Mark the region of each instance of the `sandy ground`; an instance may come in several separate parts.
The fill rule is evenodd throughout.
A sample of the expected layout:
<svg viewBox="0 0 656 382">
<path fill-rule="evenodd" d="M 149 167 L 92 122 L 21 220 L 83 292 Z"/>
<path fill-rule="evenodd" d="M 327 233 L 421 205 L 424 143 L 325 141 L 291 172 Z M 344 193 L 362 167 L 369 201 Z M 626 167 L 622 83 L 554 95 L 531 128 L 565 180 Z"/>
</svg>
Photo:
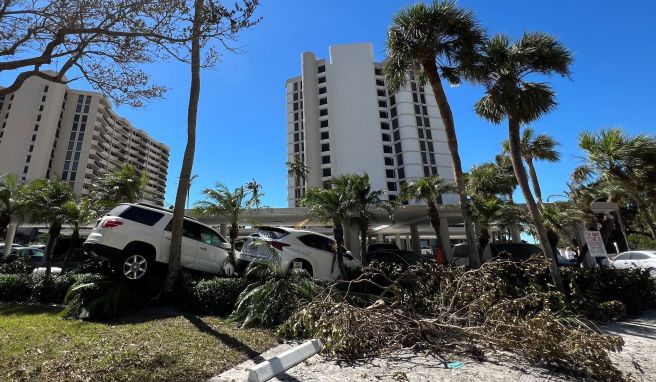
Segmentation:
<svg viewBox="0 0 656 382">
<path fill-rule="evenodd" d="M 542 369 L 527 366 L 525 362 L 513 356 L 496 354 L 492 360 L 481 363 L 466 359 L 441 359 L 408 351 L 401 351 L 390 356 L 376 358 L 356 364 L 341 364 L 316 355 L 275 378 L 271 381 L 320 381 L 324 382 L 351 381 L 363 382 L 368 381 L 396 382 L 403 381 L 415 382 L 462 381 L 514 381 L 523 382 L 552 381 L 556 382 L 573 380 Z M 626 345 L 621 353 L 612 353 L 611 357 L 621 371 L 631 375 L 637 382 L 656 381 L 656 311 L 651 311 L 638 318 L 601 326 L 602 331 L 623 336 Z M 247 381 L 248 369 L 256 363 L 249 361 L 212 379 L 212 382 Z M 284 344 L 262 355 L 259 361 L 287 350 L 293 344 Z M 457 369 L 446 368 L 446 362 L 461 361 L 463 366 Z"/>
</svg>

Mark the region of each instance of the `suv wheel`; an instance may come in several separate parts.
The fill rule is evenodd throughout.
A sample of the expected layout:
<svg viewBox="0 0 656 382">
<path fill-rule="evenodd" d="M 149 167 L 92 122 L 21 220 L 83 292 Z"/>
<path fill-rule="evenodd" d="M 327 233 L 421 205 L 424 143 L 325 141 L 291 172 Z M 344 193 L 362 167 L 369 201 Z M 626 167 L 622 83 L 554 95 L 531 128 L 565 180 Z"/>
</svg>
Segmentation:
<svg viewBox="0 0 656 382">
<path fill-rule="evenodd" d="M 123 278 L 129 281 L 133 281 L 142 280 L 148 272 L 150 264 L 145 256 L 137 254 L 128 254 L 123 257 L 118 266 L 118 270 Z"/>
</svg>

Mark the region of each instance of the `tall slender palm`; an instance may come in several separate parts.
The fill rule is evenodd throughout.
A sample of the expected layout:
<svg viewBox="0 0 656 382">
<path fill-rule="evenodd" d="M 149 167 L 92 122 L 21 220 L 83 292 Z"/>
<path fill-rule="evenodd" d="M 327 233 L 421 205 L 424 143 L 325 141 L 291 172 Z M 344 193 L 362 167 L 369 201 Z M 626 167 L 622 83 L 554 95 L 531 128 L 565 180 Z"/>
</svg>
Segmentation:
<svg viewBox="0 0 656 382">
<path fill-rule="evenodd" d="M 479 265 L 471 214 L 468 204 L 453 115 L 442 82 L 442 78 L 453 84 L 460 84 L 460 74 L 467 71 L 478 47 L 483 43 L 485 34 L 472 12 L 457 7 L 454 1 L 436 1 L 431 5 L 419 3 L 401 11 L 393 17 L 393 25 L 388 29 L 387 46 L 387 58 L 384 71 L 390 92 L 395 92 L 404 87 L 407 82 L 409 72 L 418 70 L 420 81 L 429 83 L 433 91 L 445 130 L 448 146 L 450 151 L 456 186 L 465 225 L 465 230 L 470 252 L 470 266 L 475 267 Z"/>
<path fill-rule="evenodd" d="M 525 33 L 523 37 L 514 43 L 504 34 L 496 35 L 487 42 L 481 51 L 480 63 L 474 76 L 486 86 L 486 95 L 475 104 L 476 113 L 496 124 L 501 123 L 504 119 L 508 119 L 509 143 L 509 152 L 516 178 L 535 226 L 545 256 L 549 259 L 552 278 L 559 291 L 564 289 L 555 256 L 549 242 L 545 228 L 537 205 L 529 187 L 527 174 L 522 162 L 520 126 L 534 121 L 556 107 L 555 94 L 548 84 L 528 81 L 527 76 L 538 74 L 548 75 L 554 73 L 564 76 L 569 76 L 569 68 L 573 60 L 570 51 L 551 36 L 543 33 Z"/>
<path fill-rule="evenodd" d="M 540 186 L 534 164 L 534 160 L 542 160 L 550 162 L 556 162 L 560 160 L 560 154 L 555 148 L 560 144 L 548 134 L 540 134 L 536 136 L 533 128 L 526 126 L 523 131 L 521 139 L 521 155 L 528 167 L 529 174 L 538 203 L 542 204 L 542 195 Z M 502 147 L 505 153 L 510 153 L 510 143 L 507 139 L 502 142 Z"/>
<path fill-rule="evenodd" d="M 429 221 L 435 233 L 437 241 L 436 247 L 440 254 L 444 254 L 444 244 L 440 232 L 440 222 L 439 211 L 437 207 L 437 201 L 442 194 L 449 193 L 454 191 L 454 186 L 437 176 L 421 178 L 406 185 L 401 189 L 400 199 L 404 201 L 410 201 L 412 200 L 426 203 Z M 480 259 L 477 252 L 476 257 L 476 263 L 480 265 Z"/>
<path fill-rule="evenodd" d="M 306 179 L 310 172 L 310 167 L 306 164 L 305 164 L 300 155 L 296 155 L 293 161 L 286 162 L 287 167 L 288 171 L 288 175 L 294 177 L 295 181 L 295 186 L 300 187 L 305 184 Z M 301 196 L 305 196 L 302 193 Z M 305 190 L 302 191 L 305 192 Z"/>
<path fill-rule="evenodd" d="M 231 191 L 224 183 L 217 183 L 214 189 L 206 188 L 202 190 L 205 200 L 199 201 L 195 204 L 193 214 L 195 215 L 220 216 L 226 218 L 230 224 L 229 231 L 230 249 L 228 261 L 233 267 L 236 266 L 235 251 L 235 242 L 239 235 L 239 224 L 242 220 L 243 213 L 247 210 L 255 208 L 255 204 L 256 200 L 253 196 L 252 192 L 245 186 L 238 187 Z"/>
<path fill-rule="evenodd" d="M 318 188 L 313 188 L 307 191 L 306 197 L 302 199 L 301 204 L 307 207 L 309 216 L 321 222 L 332 224 L 333 234 L 335 240 L 333 268 L 336 260 L 342 279 L 347 276 L 347 271 L 343 261 L 344 249 L 344 233 L 343 224 L 348 218 L 348 196 L 344 189 L 338 190 L 335 188 L 322 189 Z"/>
<path fill-rule="evenodd" d="M 1 179 L 0 184 L 0 233 L 5 232 L 5 240 L 4 255 L 7 256 L 11 250 L 12 245 L 16 228 L 16 224 L 14 216 L 17 207 L 16 202 L 16 198 L 23 184 L 15 174 L 6 174 L 0 178 Z"/>
<path fill-rule="evenodd" d="M 501 177 L 509 182 L 509 188 L 507 192 L 506 198 L 509 202 L 514 203 L 514 199 L 513 194 L 516 189 L 518 185 L 517 181 L 515 177 L 511 159 L 507 153 L 503 153 L 495 156 L 495 162 L 494 162 L 498 169 Z"/>
<path fill-rule="evenodd" d="M 200 176 L 196 174 L 195 174 L 189 178 L 189 186 L 187 189 L 187 195 L 186 204 L 186 208 L 189 209 L 190 198 L 190 194 L 191 188 L 193 184 L 194 180 L 195 180 Z"/>
<path fill-rule="evenodd" d="M 339 192 L 343 192 L 346 194 L 347 212 L 347 219 L 350 223 L 358 228 L 360 237 L 362 263 L 366 265 L 366 247 L 371 219 L 375 216 L 375 210 L 383 210 L 388 217 L 392 219 L 395 206 L 394 203 L 384 199 L 385 192 L 381 190 L 372 191 L 368 175 L 366 173 L 362 175 L 356 174 L 349 174 L 332 178 L 331 182 L 334 188 Z"/>
<path fill-rule="evenodd" d="M 47 279 L 50 276 L 53 250 L 61 231 L 62 225 L 66 218 L 65 207 L 71 200 L 74 200 L 74 194 L 69 184 L 57 179 L 52 180 L 38 179 L 31 182 L 22 188 L 18 195 L 18 209 L 20 214 L 29 221 L 33 223 L 44 223 L 48 225 L 48 239 L 45 250 L 45 273 Z"/>
<path fill-rule="evenodd" d="M 126 165 L 113 172 L 108 172 L 95 179 L 91 185 L 90 191 L 90 195 L 96 205 L 100 208 L 108 209 L 113 208 L 116 204 L 125 202 L 130 203 L 137 202 L 145 196 L 145 191 L 148 181 L 148 175 L 145 171 L 140 173 L 136 171 L 134 167 L 130 165 Z"/>
<path fill-rule="evenodd" d="M 574 204 L 570 202 L 556 202 L 542 207 L 542 215 L 552 249 L 555 253 L 557 250 L 557 244 L 562 236 L 566 236 L 571 239 L 575 238 L 576 225 L 579 223 L 590 224 L 590 215 L 580 209 Z"/>
</svg>

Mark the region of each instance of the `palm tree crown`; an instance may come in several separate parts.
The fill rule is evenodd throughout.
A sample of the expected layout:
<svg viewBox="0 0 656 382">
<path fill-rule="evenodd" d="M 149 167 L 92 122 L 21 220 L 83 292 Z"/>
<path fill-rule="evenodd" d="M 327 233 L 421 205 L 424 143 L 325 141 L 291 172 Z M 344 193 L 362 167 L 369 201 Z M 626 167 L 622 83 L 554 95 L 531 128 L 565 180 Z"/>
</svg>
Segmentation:
<svg viewBox="0 0 656 382">
<path fill-rule="evenodd" d="M 131 203 L 136 202 L 143 198 L 148 181 L 148 175 L 145 171 L 140 173 L 136 171 L 134 167 L 130 165 L 126 165 L 121 168 L 113 172 L 109 172 L 102 175 L 95 179 L 91 186 L 90 194 L 93 200 L 102 208 L 111 208 L 119 203 L 126 202 Z"/>
</svg>

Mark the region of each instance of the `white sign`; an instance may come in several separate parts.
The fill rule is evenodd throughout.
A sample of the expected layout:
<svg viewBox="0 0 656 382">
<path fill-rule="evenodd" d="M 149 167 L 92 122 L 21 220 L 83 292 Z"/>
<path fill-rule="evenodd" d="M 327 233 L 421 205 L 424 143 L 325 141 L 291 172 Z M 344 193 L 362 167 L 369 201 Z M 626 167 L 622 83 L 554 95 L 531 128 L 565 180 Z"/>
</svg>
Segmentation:
<svg viewBox="0 0 656 382">
<path fill-rule="evenodd" d="M 584 237 L 586 242 L 588 246 L 589 253 L 594 257 L 606 257 L 607 255 L 606 249 L 601 235 L 599 231 L 584 231 Z"/>
</svg>

